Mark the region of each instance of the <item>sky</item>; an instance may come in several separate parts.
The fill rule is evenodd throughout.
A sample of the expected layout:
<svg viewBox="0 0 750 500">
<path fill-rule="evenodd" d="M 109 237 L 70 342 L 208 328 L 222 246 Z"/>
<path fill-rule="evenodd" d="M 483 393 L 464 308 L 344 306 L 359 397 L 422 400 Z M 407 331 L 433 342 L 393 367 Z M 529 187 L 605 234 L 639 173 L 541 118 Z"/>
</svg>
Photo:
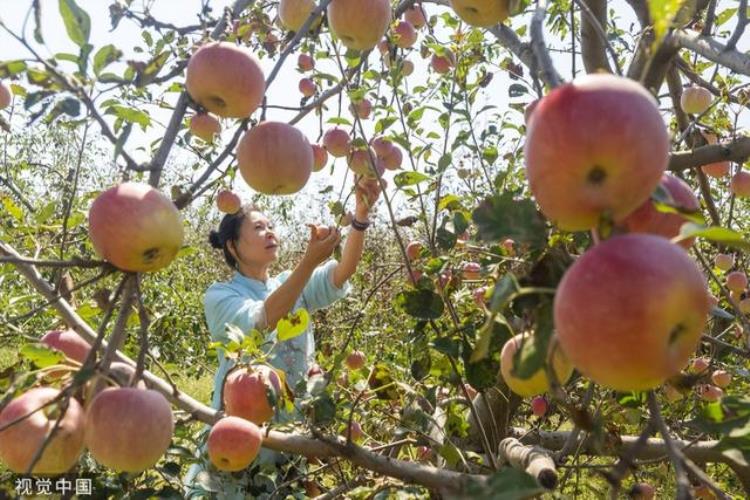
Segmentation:
<svg viewBox="0 0 750 500">
<path fill-rule="evenodd" d="M 125 54 L 124 59 L 143 60 L 146 56 L 135 51 L 136 47 L 144 46 L 140 29 L 134 22 L 124 19 L 114 33 L 110 31 L 109 0 L 77 0 L 80 7 L 86 10 L 91 18 L 92 30 L 90 40 L 96 49 L 108 43 L 115 43 Z M 231 4 L 231 0 L 150 0 L 151 13 L 157 19 L 180 26 L 194 24 L 202 4 L 208 2 L 216 13 Z M 55 1 L 42 0 L 42 29 L 46 46 L 37 47 L 45 55 L 67 52 L 77 53 L 77 47 L 67 36 Z M 269 104 L 288 106 L 299 106 L 301 96 L 297 87 L 301 75 L 296 69 L 296 54 L 288 59 L 267 95 Z M 528 102 L 532 97 L 524 96 L 514 99 L 508 98 L 508 88 L 511 83 L 506 71 L 497 71 L 492 82 L 478 99 L 497 106 L 499 114 L 512 102 Z M 31 0 L 0 0 L 0 20 L 19 32 L 31 4 Z M 163 128 L 157 127 L 145 135 L 136 128 L 128 144 L 128 149 L 137 161 L 144 161 L 150 156 L 144 147 L 161 136 Z M 4 32 L 0 30 L 0 60 L 29 57 L 26 50 Z M 297 125 L 312 142 L 318 140 L 321 132 L 319 118 L 311 113 Z M 635 23 L 631 10 L 620 0 L 609 3 L 619 19 L 618 26 L 626 29 Z M 417 69 L 409 82 L 424 83 L 426 76 L 426 63 L 415 49 L 409 57 L 416 65 Z M 566 80 L 572 78 L 570 56 L 553 53 L 555 65 Z M 314 194 L 320 187 L 329 183 L 331 175 L 326 168 L 302 193 Z M 154 121 L 165 125 L 170 115 L 169 110 L 154 108 L 149 110 Z M 295 113 L 269 109 L 268 119 L 288 121 Z M 338 190 L 345 170 L 343 160 L 339 159 L 333 175 L 334 184 Z M 530 16 L 518 16 L 509 21 L 513 28 L 528 24 Z M 447 9 L 429 4 L 427 14 L 437 14 Z M 750 50 L 750 36 L 746 36 L 739 46 L 741 50 Z M 264 58 L 263 63 L 267 75 L 274 62 Z M 251 193 L 240 181 L 235 187 L 243 194 Z M 333 74 L 338 74 L 332 63 L 330 67 L 317 67 Z M 225 139 L 231 134 L 231 123 L 225 123 Z M 335 110 L 336 99 L 331 99 L 329 114 Z M 30 40 L 33 22 L 29 22 L 27 33 Z M 140 7 L 143 0 L 134 0 L 133 6 Z M 733 20 L 723 27 L 731 31 Z M 173 158 L 180 158 L 182 153 L 175 151 Z M 438 37 L 447 40 L 439 30 Z M 168 96 L 174 102 L 176 93 Z M 577 69 L 582 70 L 580 60 Z M 504 58 L 502 51 L 498 59 Z M 375 122 L 369 121 L 369 128 Z M 379 56 L 372 54 L 373 60 Z M 748 124 L 744 118 L 741 123 Z M 549 42 L 554 49 L 555 43 Z M 344 111 L 344 116 L 351 117 Z M 732 2 L 721 2 L 728 5 Z"/>
</svg>

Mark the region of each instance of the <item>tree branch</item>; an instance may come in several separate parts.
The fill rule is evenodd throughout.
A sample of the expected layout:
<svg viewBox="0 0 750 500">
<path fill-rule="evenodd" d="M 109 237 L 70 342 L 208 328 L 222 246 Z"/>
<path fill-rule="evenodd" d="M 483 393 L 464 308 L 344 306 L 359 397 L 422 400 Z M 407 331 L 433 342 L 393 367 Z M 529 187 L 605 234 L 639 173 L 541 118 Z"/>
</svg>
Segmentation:
<svg viewBox="0 0 750 500">
<path fill-rule="evenodd" d="M 740 137 L 731 142 L 724 144 L 707 145 L 685 151 L 671 152 L 668 168 L 671 171 L 680 171 L 692 168 L 697 168 L 701 166 L 720 161 L 730 161 L 742 163 L 750 157 L 750 136 Z"/>
<path fill-rule="evenodd" d="M 530 28 L 531 46 L 538 62 L 542 80 L 543 80 L 551 90 L 561 85 L 563 81 L 553 64 L 550 54 L 545 44 L 544 38 L 543 27 L 547 9 L 547 1 L 542 1 L 537 8 L 532 18 Z"/>
<path fill-rule="evenodd" d="M 558 477 L 555 463 L 551 456 L 551 452 L 537 445 L 524 445 L 517 438 L 510 437 L 502 440 L 499 445 L 498 452 L 500 459 L 514 468 L 524 471 L 536 478 L 540 485 L 548 489 L 554 489 L 558 482 Z"/>
<path fill-rule="evenodd" d="M 714 39 L 692 31 L 681 29 L 675 31 L 668 37 L 673 45 L 679 48 L 684 48 L 693 51 L 711 61 L 719 64 L 738 73 L 750 76 L 750 56 L 737 51 L 737 50 L 723 45 Z"/>
<path fill-rule="evenodd" d="M 607 25 L 607 0 L 577 0 L 578 5 L 580 6 L 582 11 L 581 18 L 581 52 L 585 68 L 587 73 L 591 73 L 603 69 L 612 72 L 606 55 L 608 42 L 603 27 Z M 615 64 L 617 60 L 615 55 L 613 55 Z"/>
</svg>

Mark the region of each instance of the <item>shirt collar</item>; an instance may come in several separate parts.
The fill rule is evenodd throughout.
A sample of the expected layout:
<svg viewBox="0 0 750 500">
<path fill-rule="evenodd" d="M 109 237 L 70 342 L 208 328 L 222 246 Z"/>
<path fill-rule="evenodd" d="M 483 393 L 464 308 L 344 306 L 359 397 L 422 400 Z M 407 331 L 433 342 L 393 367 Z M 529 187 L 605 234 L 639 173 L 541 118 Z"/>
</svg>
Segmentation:
<svg viewBox="0 0 750 500">
<path fill-rule="evenodd" d="M 271 280 L 270 276 L 266 282 L 256 279 L 245 276 L 237 271 L 233 274 L 232 282 L 241 285 L 252 290 L 266 290 Z"/>
</svg>

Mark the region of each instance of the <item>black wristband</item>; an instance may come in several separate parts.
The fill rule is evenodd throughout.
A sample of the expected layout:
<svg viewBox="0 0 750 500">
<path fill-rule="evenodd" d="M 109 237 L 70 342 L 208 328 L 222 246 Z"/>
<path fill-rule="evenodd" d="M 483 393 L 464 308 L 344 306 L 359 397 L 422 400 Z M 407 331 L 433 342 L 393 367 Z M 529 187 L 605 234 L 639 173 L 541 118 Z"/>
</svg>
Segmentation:
<svg viewBox="0 0 750 500">
<path fill-rule="evenodd" d="M 360 222 L 358 221 L 354 218 L 352 218 L 351 225 L 354 230 L 360 231 L 364 231 L 370 226 L 370 222 Z"/>
</svg>

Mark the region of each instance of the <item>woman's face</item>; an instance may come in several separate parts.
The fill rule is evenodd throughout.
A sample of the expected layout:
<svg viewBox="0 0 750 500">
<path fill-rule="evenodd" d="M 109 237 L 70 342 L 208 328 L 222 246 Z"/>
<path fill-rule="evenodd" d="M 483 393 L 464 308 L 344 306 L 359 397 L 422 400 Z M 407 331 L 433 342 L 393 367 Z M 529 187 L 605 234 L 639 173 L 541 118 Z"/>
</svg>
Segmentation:
<svg viewBox="0 0 750 500">
<path fill-rule="evenodd" d="M 248 264 L 264 265 L 272 263 L 277 259 L 278 241 L 274 230 L 274 226 L 265 215 L 257 211 L 252 211 L 244 220 L 240 229 L 240 238 L 236 245 L 236 249 L 239 254 L 239 261 Z"/>
</svg>

